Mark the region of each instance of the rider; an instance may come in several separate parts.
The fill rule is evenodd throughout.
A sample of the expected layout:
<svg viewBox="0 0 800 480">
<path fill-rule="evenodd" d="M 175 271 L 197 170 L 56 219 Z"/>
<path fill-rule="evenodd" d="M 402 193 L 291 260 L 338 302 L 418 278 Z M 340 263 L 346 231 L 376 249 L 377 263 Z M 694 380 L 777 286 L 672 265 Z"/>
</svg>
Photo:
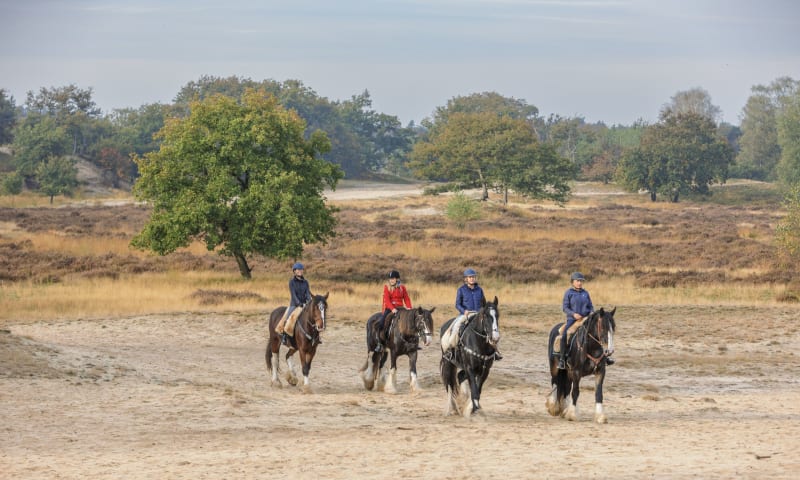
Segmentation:
<svg viewBox="0 0 800 480">
<path fill-rule="evenodd" d="M 445 357 L 452 358 L 453 351 L 457 344 L 457 338 L 462 324 L 477 313 L 485 302 L 484 292 L 477 282 L 477 273 L 473 268 L 468 268 L 463 272 L 464 282 L 457 290 L 455 305 L 460 314 L 454 321 L 447 333 L 442 339 L 442 347 L 445 353 Z M 497 350 L 495 353 L 495 359 L 500 361 L 503 357 Z"/>
<path fill-rule="evenodd" d="M 284 343 L 286 342 L 288 335 L 284 330 L 285 323 L 293 311 L 298 307 L 304 307 L 307 303 L 312 301 L 312 297 L 309 285 L 307 281 L 304 277 L 304 265 L 297 261 L 292 268 L 293 275 L 289 282 L 290 298 L 290 303 L 280 321 L 275 328 L 276 332 L 282 335 Z M 319 343 L 322 343 L 320 338 Z"/>
<path fill-rule="evenodd" d="M 567 337 L 567 332 L 572 325 L 594 312 L 594 308 L 588 291 L 583 288 L 585 278 L 581 272 L 574 272 L 570 278 L 571 285 L 564 294 L 562 305 L 562 309 L 566 316 L 566 320 L 561 340 L 559 356 L 558 369 L 566 369 Z M 607 365 L 612 365 L 615 361 L 611 358 L 607 356 L 606 361 Z"/>
<path fill-rule="evenodd" d="M 391 323 L 388 319 L 390 314 L 395 314 L 398 308 L 412 309 L 411 301 L 405 285 L 401 284 L 400 279 L 400 273 L 396 270 L 391 270 L 388 276 L 388 285 L 384 285 L 382 301 L 383 314 L 376 326 L 376 330 L 379 336 L 377 345 L 375 351 L 380 353 L 381 349 L 381 339 L 385 340 L 388 334 L 388 329 Z"/>
</svg>

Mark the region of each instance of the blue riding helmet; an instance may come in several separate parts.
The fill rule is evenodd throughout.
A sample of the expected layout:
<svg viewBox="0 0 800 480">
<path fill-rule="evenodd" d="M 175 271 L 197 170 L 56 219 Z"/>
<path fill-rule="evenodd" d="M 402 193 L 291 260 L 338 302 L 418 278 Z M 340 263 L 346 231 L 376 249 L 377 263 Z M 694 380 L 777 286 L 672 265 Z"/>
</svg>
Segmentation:
<svg viewBox="0 0 800 480">
<path fill-rule="evenodd" d="M 578 280 L 585 281 L 585 279 L 582 273 L 578 272 L 574 272 L 571 276 L 570 281 Z"/>
<path fill-rule="evenodd" d="M 398 271 L 394 270 L 393 270 L 389 272 L 388 278 L 392 279 L 390 278 L 398 279 L 400 278 L 400 274 Z"/>
<path fill-rule="evenodd" d="M 304 266 L 302 263 L 298 262 L 294 264 L 292 268 L 292 271 L 300 269 L 300 270 L 304 270 Z"/>
<path fill-rule="evenodd" d="M 471 276 L 477 276 L 477 272 L 473 269 L 471 268 L 469 268 L 465 270 L 463 274 L 464 277 Z"/>
</svg>

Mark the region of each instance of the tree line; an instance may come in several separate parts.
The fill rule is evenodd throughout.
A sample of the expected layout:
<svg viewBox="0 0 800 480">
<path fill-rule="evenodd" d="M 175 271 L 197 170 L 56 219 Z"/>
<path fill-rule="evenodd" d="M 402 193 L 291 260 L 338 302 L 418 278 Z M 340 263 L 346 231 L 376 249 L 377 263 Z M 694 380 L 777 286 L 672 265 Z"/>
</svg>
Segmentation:
<svg viewBox="0 0 800 480">
<path fill-rule="evenodd" d="M 368 90 L 343 101 L 325 99 L 298 80 L 253 80 L 245 78 L 204 76 L 183 86 L 170 104 L 145 104 L 137 108 L 120 108 L 104 115 L 92 99 L 92 90 L 72 85 L 30 91 L 21 106 L 0 87 L 0 144 L 11 144 L 13 159 L 2 164 L 3 184 L 7 193 L 29 188 L 51 196 L 71 191 L 77 184 L 74 175 L 74 158 L 82 158 L 98 166 L 108 187 L 129 188 L 140 174 L 133 158 L 160 148 L 155 136 L 171 118 L 187 118 L 192 104 L 220 95 L 240 100 L 248 88 L 274 97 L 283 108 L 295 111 L 305 123 L 305 137 L 318 130 L 326 133 L 331 145 L 321 157 L 339 167 L 347 178 L 361 179 L 380 172 L 446 182 L 446 188 L 481 187 L 487 195 L 490 188 L 505 194 L 510 190 L 521 194 L 563 202 L 568 198 L 570 180 L 616 181 L 630 190 L 646 190 L 654 200 L 660 195 L 675 202 L 685 192 L 707 193 L 709 185 L 731 177 L 792 183 L 800 173 L 797 157 L 799 82 L 785 76 L 767 85 L 755 85 L 742 113 L 741 127 L 719 122 L 720 110 L 712 102 L 709 93 L 699 87 L 678 93 L 665 104 L 656 123 L 637 122 L 628 126 L 586 122 L 582 117 L 542 116 L 536 106 L 491 91 L 452 98 L 419 124 L 402 125 L 396 116 L 374 111 Z"/>
<path fill-rule="evenodd" d="M 323 188 L 334 188 L 343 176 L 358 177 L 383 172 L 435 181 L 444 189 L 481 188 L 485 200 L 490 190 L 502 193 L 506 202 L 509 192 L 562 204 L 569 199 L 571 182 L 576 179 L 615 181 L 631 191 L 647 191 L 654 202 L 660 196 L 675 203 L 686 193 L 708 194 L 713 183 L 723 183 L 732 175 L 797 184 L 800 171 L 800 82 L 781 77 L 768 86 L 754 86 L 740 128 L 718 122 L 720 110 L 701 87 L 676 93 L 662 108 L 658 122 L 609 127 L 602 123 L 588 124 L 582 118 L 544 117 L 526 101 L 486 92 L 452 98 L 418 125 L 402 126 L 396 117 L 373 111 L 368 91 L 344 101 L 329 101 L 296 80 L 256 82 L 236 77 L 203 77 L 182 87 L 171 105 L 151 104 L 102 114 L 92 99 L 92 90 L 73 85 L 30 92 L 21 107 L 0 88 L 0 140 L 12 146 L 11 160 L 4 162 L 3 191 L 16 194 L 25 186 L 51 196 L 69 193 L 76 185 L 75 158 L 84 158 L 98 166 L 111 187 L 131 183 L 134 196 L 153 205 L 151 219 L 131 244 L 165 255 L 196 240 L 204 241 L 208 249 L 235 258 L 243 277 L 251 276 L 247 256 L 259 254 L 277 258 L 300 258 L 304 247 L 335 235 L 336 209 L 324 202 Z M 780 234 L 796 241 L 796 187 L 787 199 L 792 216 L 781 225 Z"/>
</svg>

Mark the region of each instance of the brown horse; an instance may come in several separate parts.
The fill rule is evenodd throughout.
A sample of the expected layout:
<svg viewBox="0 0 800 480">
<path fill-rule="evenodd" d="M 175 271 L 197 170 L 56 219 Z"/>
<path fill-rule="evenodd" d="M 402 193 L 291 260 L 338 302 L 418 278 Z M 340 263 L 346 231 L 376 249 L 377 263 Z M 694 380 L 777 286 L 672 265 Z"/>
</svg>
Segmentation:
<svg viewBox="0 0 800 480">
<path fill-rule="evenodd" d="M 328 292 L 324 295 L 315 295 L 310 303 L 305 305 L 298 316 L 293 329 L 293 334 L 290 338 L 287 352 L 285 356 L 288 368 L 285 378 L 289 384 L 296 385 L 298 381 L 294 367 L 293 356 L 299 350 L 303 376 L 303 387 L 306 392 L 310 392 L 309 379 L 309 370 L 317 348 L 320 342 L 320 333 L 325 330 Z M 287 308 L 283 306 L 275 309 L 270 315 L 269 328 L 269 338 L 265 354 L 266 364 L 272 380 L 272 387 L 282 387 L 279 377 L 279 352 L 281 345 L 281 335 L 274 330 Z"/>
<path fill-rule="evenodd" d="M 396 376 L 397 358 L 401 355 L 407 355 L 409 359 L 410 388 L 412 392 L 420 390 L 416 370 L 417 352 L 420 348 L 419 343 L 421 338 L 426 347 L 431 341 L 433 332 L 433 321 L 432 317 L 435 307 L 428 310 L 420 307 L 408 310 L 399 308 L 391 323 L 387 336 L 387 341 L 382 352 L 375 352 L 377 337 L 375 330 L 377 324 L 383 313 L 375 313 L 368 319 L 366 327 L 367 339 L 367 359 L 364 365 L 360 370 L 363 383 L 367 390 L 372 390 L 377 380 L 380 385 L 379 373 L 390 357 L 390 368 L 383 390 L 388 393 L 396 393 Z"/>
</svg>

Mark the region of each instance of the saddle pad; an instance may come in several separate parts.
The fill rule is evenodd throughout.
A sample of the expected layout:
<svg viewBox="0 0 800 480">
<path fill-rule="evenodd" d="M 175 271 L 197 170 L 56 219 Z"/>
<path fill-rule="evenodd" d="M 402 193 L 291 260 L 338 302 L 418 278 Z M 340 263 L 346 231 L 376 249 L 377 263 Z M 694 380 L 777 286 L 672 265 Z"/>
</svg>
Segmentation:
<svg viewBox="0 0 800 480">
<path fill-rule="evenodd" d="M 296 308 L 291 314 L 287 320 L 284 329 L 285 333 L 290 336 L 293 336 L 295 323 L 296 323 L 297 319 L 302 311 L 302 308 Z"/>
<path fill-rule="evenodd" d="M 560 339 L 563 334 L 565 324 L 559 328 L 557 339 L 554 343 L 553 348 L 553 353 L 560 353 L 561 342 Z M 567 333 L 567 342 L 569 342 L 571 338 L 577 330 L 583 323 L 585 318 L 583 320 L 577 321 L 572 325 Z"/>
</svg>

